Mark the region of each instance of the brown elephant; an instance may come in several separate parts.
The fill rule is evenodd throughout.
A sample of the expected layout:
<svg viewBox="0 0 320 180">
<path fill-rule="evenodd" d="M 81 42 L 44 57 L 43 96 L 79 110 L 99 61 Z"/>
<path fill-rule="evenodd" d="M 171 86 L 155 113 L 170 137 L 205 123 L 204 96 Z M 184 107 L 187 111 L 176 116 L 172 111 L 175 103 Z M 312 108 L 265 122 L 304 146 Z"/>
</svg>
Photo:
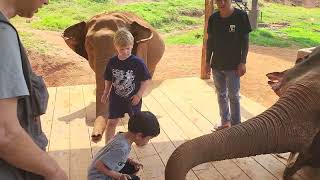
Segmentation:
<svg viewBox="0 0 320 180">
<path fill-rule="evenodd" d="M 252 156 L 263 154 L 288 152 L 299 153 L 297 160 L 294 163 L 287 166 L 284 172 L 284 178 L 287 179 L 303 166 L 308 165 L 315 167 L 320 167 L 320 46 L 313 50 L 309 56 L 301 61 L 300 59 L 294 67 L 283 72 L 266 74 L 270 79 L 269 83 L 274 91 L 280 96 L 279 100 L 271 107 L 259 115 L 250 119 L 243 123 L 229 128 L 196 138 L 186 142 L 177 148 L 170 157 L 165 169 L 165 180 L 184 180 L 188 171 L 192 168 L 200 164 L 212 161 L 218 161 L 228 159 Z"/>
<path fill-rule="evenodd" d="M 131 13 L 125 12 L 114 12 L 112 13 L 108 13 L 97 15 L 92 18 L 87 22 L 81 22 L 69 27 L 64 31 L 63 36 L 67 45 L 78 54 L 85 58 L 89 61 L 90 66 L 95 73 L 96 77 L 96 116 L 105 116 L 107 114 L 108 108 L 103 104 L 100 101 L 104 88 L 104 76 L 105 67 L 111 57 L 117 53 L 113 45 L 113 36 L 116 31 L 121 28 L 126 28 L 133 34 L 135 41 L 133 51 L 134 54 L 142 58 L 147 66 L 152 76 L 158 63 L 162 57 L 165 49 L 165 45 L 161 37 L 153 27 L 137 16 Z"/>
</svg>

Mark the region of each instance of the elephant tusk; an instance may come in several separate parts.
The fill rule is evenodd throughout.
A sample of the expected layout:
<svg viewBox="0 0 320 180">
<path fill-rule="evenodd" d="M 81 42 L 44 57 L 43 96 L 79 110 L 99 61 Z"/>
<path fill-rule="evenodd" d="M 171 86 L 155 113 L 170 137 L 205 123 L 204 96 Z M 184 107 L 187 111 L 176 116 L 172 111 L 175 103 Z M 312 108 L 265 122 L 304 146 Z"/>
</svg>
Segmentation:
<svg viewBox="0 0 320 180">
<path fill-rule="evenodd" d="M 145 39 L 142 39 L 135 42 L 137 43 L 141 43 L 149 40 L 153 38 L 153 33 L 151 33 L 151 36 Z"/>
</svg>

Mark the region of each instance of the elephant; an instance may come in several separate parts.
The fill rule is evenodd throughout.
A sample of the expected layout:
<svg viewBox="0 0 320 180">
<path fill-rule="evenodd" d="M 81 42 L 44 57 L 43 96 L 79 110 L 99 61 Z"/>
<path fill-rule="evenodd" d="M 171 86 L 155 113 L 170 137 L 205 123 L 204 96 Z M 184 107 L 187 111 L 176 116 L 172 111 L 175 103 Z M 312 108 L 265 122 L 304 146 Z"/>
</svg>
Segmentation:
<svg viewBox="0 0 320 180">
<path fill-rule="evenodd" d="M 262 113 L 242 123 L 223 130 L 218 131 L 195 138 L 184 143 L 177 147 L 171 155 L 165 168 L 165 180 L 184 180 L 188 171 L 192 168 L 200 164 L 212 161 L 218 161 L 227 159 L 240 158 L 264 154 L 290 152 L 299 154 L 296 161 L 286 166 L 285 170 L 283 175 L 284 179 L 290 179 L 301 167 L 305 166 L 320 167 L 320 46 L 314 49 L 310 55 L 302 59 L 299 59 L 293 67 L 283 72 L 276 72 L 267 74 L 271 88 L 280 96 L 276 103 Z"/>
<path fill-rule="evenodd" d="M 63 37 L 67 45 L 75 52 L 89 61 L 89 65 L 95 73 L 96 83 L 96 117 L 106 118 L 108 111 L 108 107 L 100 102 L 100 99 L 104 90 L 104 73 L 106 65 L 111 57 L 117 53 L 113 45 L 113 36 L 118 29 L 122 28 L 126 28 L 131 32 L 134 37 L 134 45 L 132 53 L 142 58 L 147 66 L 147 67 L 150 72 L 151 76 L 153 76 L 156 66 L 162 57 L 165 49 L 165 45 L 164 42 L 157 31 L 150 25 L 133 13 L 125 12 L 113 12 L 96 15 L 86 22 L 82 21 L 67 28 L 63 33 Z"/>
</svg>

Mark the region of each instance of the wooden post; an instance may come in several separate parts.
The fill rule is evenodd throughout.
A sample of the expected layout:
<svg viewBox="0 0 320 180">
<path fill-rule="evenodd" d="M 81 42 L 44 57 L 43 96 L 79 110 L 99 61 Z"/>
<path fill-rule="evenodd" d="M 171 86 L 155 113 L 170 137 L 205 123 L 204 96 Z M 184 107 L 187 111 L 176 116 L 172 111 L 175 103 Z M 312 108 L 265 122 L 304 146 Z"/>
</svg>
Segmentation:
<svg viewBox="0 0 320 180">
<path fill-rule="evenodd" d="M 206 69 L 206 56 L 207 42 L 208 36 L 207 34 L 208 20 L 210 16 L 213 12 L 213 4 L 214 0 L 205 0 L 205 19 L 203 43 L 202 50 L 201 67 L 201 74 L 200 78 L 203 79 L 208 79 L 210 78 L 210 74 L 207 74 Z"/>
<path fill-rule="evenodd" d="M 258 26 L 258 16 L 259 12 L 258 7 L 258 0 L 252 0 L 252 6 L 250 11 L 249 12 L 249 17 L 251 26 L 253 30 L 257 28 Z"/>
</svg>

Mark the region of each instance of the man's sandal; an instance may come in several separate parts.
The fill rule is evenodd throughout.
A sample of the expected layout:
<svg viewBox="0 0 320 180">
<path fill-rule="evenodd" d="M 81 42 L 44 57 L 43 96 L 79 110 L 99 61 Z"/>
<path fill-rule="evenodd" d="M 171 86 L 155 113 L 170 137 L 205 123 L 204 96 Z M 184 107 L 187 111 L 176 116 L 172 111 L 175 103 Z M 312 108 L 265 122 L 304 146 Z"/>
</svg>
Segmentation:
<svg viewBox="0 0 320 180">
<path fill-rule="evenodd" d="M 216 131 L 217 131 L 231 127 L 229 124 L 225 124 L 220 126 L 214 127 L 215 132 Z M 212 131 L 213 131 L 213 130 L 212 129 Z"/>
</svg>

